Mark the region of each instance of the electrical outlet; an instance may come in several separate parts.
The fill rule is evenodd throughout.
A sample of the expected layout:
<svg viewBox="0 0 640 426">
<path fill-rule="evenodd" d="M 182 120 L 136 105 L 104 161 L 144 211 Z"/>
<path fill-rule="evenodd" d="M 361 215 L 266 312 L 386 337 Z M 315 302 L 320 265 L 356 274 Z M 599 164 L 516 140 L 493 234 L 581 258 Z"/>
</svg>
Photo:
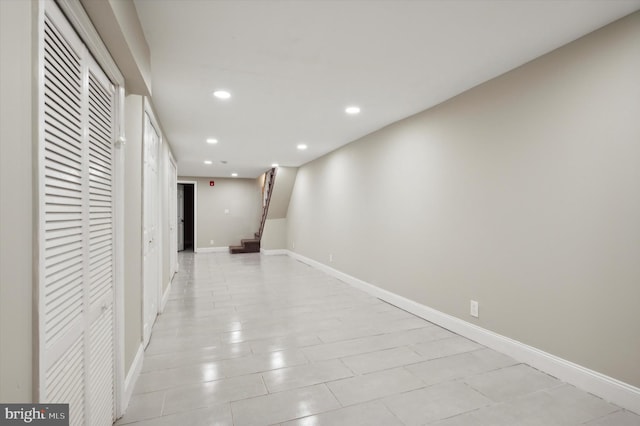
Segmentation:
<svg viewBox="0 0 640 426">
<path fill-rule="evenodd" d="M 329 262 L 333 262 L 333 255 L 331 254 L 329 254 Z"/>
<path fill-rule="evenodd" d="M 292 242 L 292 248 L 295 249 L 295 242 Z"/>
<path fill-rule="evenodd" d="M 477 301 L 473 300 L 471 300 L 470 303 L 470 315 L 476 318 L 480 317 L 479 316 L 479 304 Z"/>
<path fill-rule="evenodd" d="M 214 244 L 214 240 L 212 240 L 214 239 L 210 240 L 210 245 L 213 246 Z"/>
</svg>

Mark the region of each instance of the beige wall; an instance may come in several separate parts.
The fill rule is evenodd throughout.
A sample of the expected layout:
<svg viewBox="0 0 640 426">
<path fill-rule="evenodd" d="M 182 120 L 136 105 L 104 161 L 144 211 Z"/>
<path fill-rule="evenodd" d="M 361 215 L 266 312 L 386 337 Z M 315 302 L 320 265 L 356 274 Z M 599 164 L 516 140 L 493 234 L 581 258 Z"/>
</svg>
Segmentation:
<svg viewBox="0 0 640 426">
<path fill-rule="evenodd" d="M 141 26 L 133 1 L 113 0 L 80 0 L 82 5 L 124 76 L 125 76 L 127 92 L 146 96 L 151 94 L 151 66 L 150 51 Z"/>
<path fill-rule="evenodd" d="M 276 173 L 275 182 L 269 207 L 268 215 L 268 219 L 279 219 L 286 218 L 288 208 L 298 169 L 293 167 L 279 167 Z"/>
<path fill-rule="evenodd" d="M 37 171 L 32 166 L 35 153 L 32 147 L 37 146 L 35 106 L 32 100 L 36 92 L 34 68 L 36 53 L 36 2 L 20 0 L 0 0 L 0 104 L 0 225 L 0 385 L 0 402 L 27 402 L 33 399 L 35 390 L 31 382 L 36 373 L 33 368 L 35 355 L 33 343 L 37 335 L 33 322 L 32 298 L 34 255 L 38 251 L 34 241 L 34 222 L 36 215 L 33 190 Z M 129 96 L 126 103 L 125 189 L 125 306 L 125 375 L 128 371 L 141 341 L 141 289 L 142 139 L 143 97 Z M 126 71 L 128 82 L 137 77 Z M 170 147 L 166 143 L 163 152 L 166 156 Z M 144 83 L 138 89 L 145 92 Z M 166 281 L 167 270 L 163 272 Z"/>
<path fill-rule="evenodd" d="M 29 402 L 33 400 L 32 388 L 33 338 L 34 329 L 32 321 L 33 251 L 37 251 L 33 241 L 34 199 L 34 179 L 32 167 L 34 152 L 35 130 L 32 119 L 34 87 L 33 66 L 35 35 L 34 3 L 20 0 L 1 0 L 0 6 L 0 221 L 0 401 L 5 403 L 14 402 Z"/>
<path fill-rule="evenodd" d="M 261 241 L 261 248 L 265 250 L 285 249 L 287 245 L 287 213 L 298 170 L 298 168 L 290 167 L 278 167 L 267 217 Z"/>
<path fill-rule="evenodd" d="M 128 373 L 142 340 L 142 199 L 142 153 L 144 114 L 144 97 L 136 95 L 130 95 L 126 97 L 125 108 L 125 117 L 126 125 L 125 132 L 127 141 L 125 147 L 125 261 L 124 284 L 125 330 L 125 375 Z"/>
<path fill-rule="evenodd" d="M 254 233 L 258 231 L 260 216 L 260 188 L 255 179 L 208 178 L 198 177 L 179 177 L 179 180 L 190 181 L 197 181 L 197 249 L 212 247 L 222 247 L 240 244 L 240 240 L 244 238 L 253 238 Z M 214 187 L 209 186 L 209 180 L 216 182 Z M 213 240 L 213 245 L 209 242 Z M 226 208 L 229 212 L 225 213 Z"/>
<path fill-rule="evenodd" d="M 268 219 L 266 220 L 261 241 L 261 249 L 268 250 L 285 249 L 287 245 L 287 218 L 282 218 L 280 219 Z"/>
<path fill-rule="evenodd" d="M 431 109 L 380 130 L 300 168 L 288 212 L 288 248 L 326 264 L 333 253 L 332 267 L 405 297 L 636 386 L 640 386 L 640 329 L 638 319 L 640 295 L 640 47 L 640 16 L 639 12 Z M 480 320 L 469 317 L 469 299 L 480 301 Z"/>
</svg>

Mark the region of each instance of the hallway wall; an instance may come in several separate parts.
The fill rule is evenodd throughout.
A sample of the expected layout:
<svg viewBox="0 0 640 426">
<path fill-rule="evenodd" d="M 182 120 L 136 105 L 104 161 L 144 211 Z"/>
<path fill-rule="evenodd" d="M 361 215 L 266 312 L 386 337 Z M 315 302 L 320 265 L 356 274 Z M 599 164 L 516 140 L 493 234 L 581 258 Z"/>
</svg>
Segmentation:
<svg viewBox="0 0 640 426">
<path fill-rule="evenodd" d="M 280 166 L 277 171 L 272 196 L 266 221 L 261 241 L 261 248 L 264 250 L 278 250 L 285 249 L 287 245 L 287 214 L 298 170 L 298 167 L 284 167 Z"/>
<path fill-rule="evenodd" d="M 0 198 L 0 313 L 0 399 L 3 403 L 17 402 L 28 402 L 33 400 L 32 387 L 33 338 L 32 310 L 34 253 L 37 249 L 33 242 L 34 214 L 34 172 L 32 168 L 36 133 L 33 116 L 35 90 L 32 71 L 35 57 L 35 10 L 33 2 L 16 0 L 2 0 L 0 4 L 0 97 Z"/>
<path fill-rule="evenodd" d="M 125 374 L 129 373 L 138 352 L 143 339 L 142 333 L 143 327 L 142 319 L 143 307 L 143 269 L 144 265 L 142 241 L 143 237 L 143 153 L 145 106 L 145 97 L 137 95 L 127 95 L 125 105 L 126 129 L 125 162 L 125 281 Z M 158 155 L 158 187 L 159 195 L 158 232 L 160 252 L 160 277 L 162 288 L 161 298 L 170 284 L 169 267 L 169 237 L 170 233 L 169 190 L 168 164 L 171 150 L 169 141 L 164 138 L 162 128 L 158 129 L 162 139 Z"/>
<path fill-rule="evenodd" d="M 637 304 L 640 299 L 640 112 L 640 11 L 619 21 L 428 110 L 388 126 L 300 168 L 287 215 L 287 248 L 379 287 L 620 380 L 640 387 L 640 335 Z M 479 301 L 480 319 L 469 316 L 469 299 Z"/>
<path fill-rule="evenodd" d="M 239 244 L 241 239 L 248 238 L 253 238 L 254 233 L 258 231 L 260 216 L 260 188 L 256 179 L 228 178 L 187 177 L 180 176 L 177 180 L 192 181 L 197 181 L 197 209 L 196 213 L 197 231 L 197 250 L 205 249 L 213 247 L 225 247 Z M 208 185 L 211 180 L 215 181 L 215 186 Z M 213 240 L 213 245 L 209 242 Z"/>
<path fill-rule="evenodd" d="M 142 271 L 143 265 L 142 252 L 142 215 L 143 195 L 142 176 L 144 116 L 144 97 L 136 95 L 130 95 L 126 97 L 125 108 L 126 125 L 125 132 L 127 141 L 125 147 L 125 254 L 124 290 L 125 338 L 125 375 L 129 372 L 142 341 Z"/>
<path fill-rule="evenodd" d="M 267 219 L 281 219 L 286 218 L 287 213 L 298 169 L 294 167 L 278 167 L 276 174 L 275 181 L 268 211 Z"/>
<path fill-rule="evenodd" d="M 38 251 L 36 230 L 38 214 L 36 192 L 38 171 L 35 157 L 38 145 L 37 86 L 37 42 L 38 2 L 18 0 L 2 0 L 0 6 L 0 159 L 0 284 L 0 402 L 33 402 L 36 392 L 33 382 L 38 373 L 36 366 L 38 346 L 37 313 L 33 306 L 37 284 Z M 125 330 L 125 375 L 129 374 L 142 340 L 141 307 L 142 283 L 141 279 L 142 255 L 142 123 L 145 99 L 139 96 L 127 96 L 125 109 L 126 143 L 123 148 L 125 152 L 124 236 L 125 240 L 124 290 Z M 168 244 L 168 213 L 161 216 L 162 239 Z M 169 142 L 164 142 L 161 155 L 161 163 L 166 164 L 170 149 Z M 168 191 L 166 168 L 161 168 L 161 191 Z M 169 281 L 168 264 L 162 271 L 162 284 L 165 289 Z M 127 81 L 136 78 L 131 68 L 126 67 Z M 165 259 L 169 248 L 164 246 Z M 166 194 L 162 194 L 161 199 L 166 201 Z"/>
</svg>

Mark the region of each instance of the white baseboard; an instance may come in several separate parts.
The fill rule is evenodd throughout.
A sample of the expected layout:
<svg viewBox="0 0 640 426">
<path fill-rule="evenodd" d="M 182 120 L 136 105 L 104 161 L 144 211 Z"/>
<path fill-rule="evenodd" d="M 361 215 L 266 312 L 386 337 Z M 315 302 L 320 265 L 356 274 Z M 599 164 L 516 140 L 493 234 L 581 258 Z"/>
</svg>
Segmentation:
<svg viewBox="0 0 640 426">
<path fill-rule="evenodd" d="M 510 356 L 519 361 L 525 363 L 606 400 L 630 411 L 640 414 L 640 388 L 636 387 L 538 349 L 470 323 L 373 285 L 314 260 L 293 252 L 284 250 L 289 256 L 318 269 L 354 287 L 362 290 L 373 296 L 385 301 L 424 319 L 495 350 Z"/>
<path fill-rule="evenodd" d="M 210 247 L 198 248 L 194 251 L 197 253 L 203 253 L 222 252 L 226 252 L 230 251 L 228 246 L 224 246 L 222 247 Z"/>
<path fill-rule="evenodd" d="M 144 348 L 141 342 L 138 348 L 137 352 L 135 356 L 132 364 L 126 376 L 124 386 L 124 391 L 121 404 L 122 410 L 122 414 L 126 413 L 135 385 L 142 369 L 144 358 Z"/>
<path fill-rule="evenodd" d="M 158 313 L 161 314 L 164 310 L 169 297 L 170 292 L 172 283 L 172 279 L 170 279 L 168 284 L 163 294 L 159 308 L 159 309 Z"/>
<path fill-rule="evenodd" d="M 290 252 L 288 250 L 284 249 L 261 249 L 261 254 L 266 255 L 286 255 Z"/>
</svg>

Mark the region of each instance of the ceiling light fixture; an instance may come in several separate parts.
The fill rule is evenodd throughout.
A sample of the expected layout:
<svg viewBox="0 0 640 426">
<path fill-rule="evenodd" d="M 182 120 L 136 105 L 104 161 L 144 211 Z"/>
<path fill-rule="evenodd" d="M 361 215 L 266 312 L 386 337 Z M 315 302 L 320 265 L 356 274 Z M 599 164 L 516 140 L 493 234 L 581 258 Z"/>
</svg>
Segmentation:
<svg viewBox="0 0 640 426">
<path fill-rule="evenodd" d="M 275 168 L 279 167 L 279 164 L 278 163 L 274 163 L 270 166 L 273 168 Z"/>
<path fill-rule="evenodd" d="M 236 173 L 232 173 L 231 175 L 232 177 L 236 177 L 239 175 Z"/>
<path fill-rule="evenodd" d="M 360 113 L 360 108 L 356 106 L 350 106 L 345 109 L 346 114 L 355 115 Z"/>
<path fill-rule="evenodd" d="M 228 91 L 224 90 L 217 90 L 213 92 L 213 94 L 216 98 L 223 99 L 228 99 L 232 96 L 231 95 Z"/>
<path fill-rule="evenodd" d="M 305 150 L 309 147 L 305 144 L 298 144 L 297 147 L 298 150 Z"/>
<path fill-rule="evenodd" d="M 204 164 L 211 165 L 212 163 L 213 162 L 209 160 L 205 160 L 204 163 Z"/>
<path fill-rule="evenodd" d="M 218 142 L 218 140 L 214 138 L 210 138 L 206 139 L 206 141 L 208 144 L 217 144 Z"/>
</svg>

